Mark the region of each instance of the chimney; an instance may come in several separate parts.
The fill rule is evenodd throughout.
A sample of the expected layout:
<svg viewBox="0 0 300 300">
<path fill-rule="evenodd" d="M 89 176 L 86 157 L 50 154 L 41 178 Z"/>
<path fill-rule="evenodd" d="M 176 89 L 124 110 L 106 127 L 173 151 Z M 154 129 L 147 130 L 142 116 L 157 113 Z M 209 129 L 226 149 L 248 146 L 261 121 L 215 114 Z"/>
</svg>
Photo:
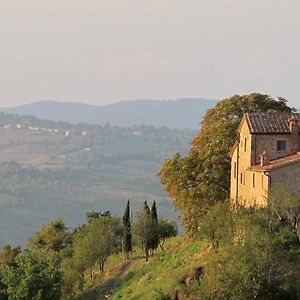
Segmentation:
<svg viewBox="0 0 300 300">
<path fill-rule="evenodd" d="M 295 115 L 291 116 L 288 120 L 288 124 L 289 130 L 291 134 L 298 134 L 299 132 L 299 125 L 298 123 L 299 121 Z"/>
<path fill-rule="evenodd" d="M 293 153 L 295 153 L 300 150 L 299 149 L 300 144 L 299 137 L 299 121 L 296 115 L 292 115 L 288 120 L 288 125 L 291 136 L 290 141 L 290 151 Z"/>
<path fill-rule="evenodd" d="M 270 164 L 270 160 L 267 154 L 266 155 L 266 151 L 265 151 L 261 154 L 260 155 L 260 164 L 262 167 Z"/>
</svg>

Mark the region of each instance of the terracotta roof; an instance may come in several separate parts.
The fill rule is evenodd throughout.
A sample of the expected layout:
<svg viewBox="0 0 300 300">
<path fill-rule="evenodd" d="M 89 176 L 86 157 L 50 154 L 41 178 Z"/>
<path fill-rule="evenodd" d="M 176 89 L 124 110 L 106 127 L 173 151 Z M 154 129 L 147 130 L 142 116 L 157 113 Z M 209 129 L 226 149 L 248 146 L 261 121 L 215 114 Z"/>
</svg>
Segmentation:
<svg viewBox="0 0 300 300">
<path fill-rule="evenodd" d="M 253 171 L 268 171 L 277 168 L 282 167 L 287 165 L 296 163 L 300 162 L 300 152 L 298 152 L 298 153 L 290 155 L 270 161 L 270 164 L 263 166 L 263 167 L 259 164 L 253 166 L 248 169 L 248 170 Z"/>
<path fill-rule="evenodd" d="M 285 113 L 275 112 L 273 113 L 246 113 L 245 116 L 251 134 L 256 133 L 266 134 L 273 133 L 280 133 L 282 134 L 289 133 L 288 120 L 290 117 L 295 116 L 300 121 L 300 113 Z"/>
</svg>

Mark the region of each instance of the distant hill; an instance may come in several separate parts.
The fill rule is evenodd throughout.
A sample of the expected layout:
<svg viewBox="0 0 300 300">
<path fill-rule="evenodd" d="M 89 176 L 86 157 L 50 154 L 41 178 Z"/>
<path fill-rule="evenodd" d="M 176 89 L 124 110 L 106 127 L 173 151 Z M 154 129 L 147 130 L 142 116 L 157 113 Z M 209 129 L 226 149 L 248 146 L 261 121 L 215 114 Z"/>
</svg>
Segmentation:
<svg viewBox="0 0 300 300">
<path fill-rule="evenodd" d="M 71 102 L 43 101 L 16 107 L 2 108 L 1 111 L 5 111 L 10 113 L 32 115 L 42 119 L 56 121 L 62 121 L 72 123 L 85 123 L 103 125 L 108 122 L 112 125 L 126 126 L 139 125 L 143 124 L 148 125 L 152 125 L 158 127 L 163 126 L 180 129 L 185 128 L 198 129 L 202 118 L 208 109 L 215 105 L 217 101 L 204 99 L 179 99 L 177 100 L 139 100 L 125 101 L 103 106 L 95 106 L 86 104 Z"/>
</svg>

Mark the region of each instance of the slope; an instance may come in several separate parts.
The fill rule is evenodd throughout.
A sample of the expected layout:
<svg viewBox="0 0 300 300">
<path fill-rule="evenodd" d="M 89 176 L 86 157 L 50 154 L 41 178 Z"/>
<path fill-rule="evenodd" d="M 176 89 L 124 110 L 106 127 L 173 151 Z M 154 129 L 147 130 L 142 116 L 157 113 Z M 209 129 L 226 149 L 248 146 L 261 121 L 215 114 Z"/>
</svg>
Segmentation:
<svg viewBox="0 0 300 300">
<path fill-rule="evenodd" d="M 186 240 L 181 237 L 177 237 L 168 239 L 166 246 L 165 252 L 160 251 L 154 255 L 147 264 L 144 258 L 137 256 L 127 262 L 122 262 L 121 258 L 111 258 L 112 262 L 107 266 L 105 276 L 100 279 L 100 281 L 94 283 L 94 287 L 86 290 L 72 300 L 86 300 L 111 299 L 146 300 L 151 299 L 155 300 L 166 299 L 175 299 L 175 295 L 179 295 L 183 293 L 184 281 L 192 281 L 207 260 L 207 256 L 210 251 L 210 247 L 203 241 L 196 241 Z"/>
</svg>

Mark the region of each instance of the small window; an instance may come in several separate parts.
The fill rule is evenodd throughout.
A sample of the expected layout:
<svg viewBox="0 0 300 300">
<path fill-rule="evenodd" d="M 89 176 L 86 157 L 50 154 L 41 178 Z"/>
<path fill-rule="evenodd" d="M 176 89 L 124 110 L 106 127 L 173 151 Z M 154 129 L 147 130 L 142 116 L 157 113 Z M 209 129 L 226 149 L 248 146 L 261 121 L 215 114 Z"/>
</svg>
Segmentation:
<svg viewBox="0 0 300 300">
<path fill-rule="evenodd" d="M 240 182 L 242 185 L 243 181 L 243 174 L 241 172 L 240 177 Z"/>
<path fill-rule="evenodd" d="M 264 175 L 261 175 L 261 180 L 262 188 L 264 188 Z"/>
<path fill-rule="evenodd" d="M 234 178 L 236 178 L 237 170 L 237 164 L 235 161 L 234 166 Z"/>
<path fill-rule="evenodd" d="M 244 150 L 246 153 L 247 149 L 247 138 L 245 138 L 244 143 Z"/>
<path fill-rule="evenodd" d="M 285 140 L 277 140 L 277 146 L 276 148 L 278 152 L 283 152 L 287 150 L 287 141 Z"/>
<path fill-rule="evenodd" d="M 253 173 L 252 180 L 253 187 L 255 187 L 255 173 Z"/>
</svg>

